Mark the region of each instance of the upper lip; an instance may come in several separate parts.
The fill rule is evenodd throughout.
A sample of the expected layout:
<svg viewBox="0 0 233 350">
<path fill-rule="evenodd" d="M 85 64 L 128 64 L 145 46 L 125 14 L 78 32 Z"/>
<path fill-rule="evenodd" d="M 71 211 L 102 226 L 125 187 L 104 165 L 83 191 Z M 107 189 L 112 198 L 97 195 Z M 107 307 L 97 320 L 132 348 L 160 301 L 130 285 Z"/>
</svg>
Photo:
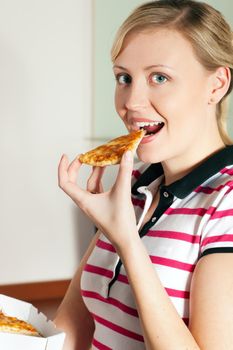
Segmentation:
<svg viewBox="0 0 233 350">
<path fill-rule="evenodd" d="M 146 118 L 143 118 L 139 117 L 141 118 L 132 117 L 134 118 L 130 118 L 129 122 L 130 126 L 131 124 L 132 130 L 138 129 L 138 127 L 137 123 L 140 122 L 151 123 L 156 122 L 160 122 L 165 123 L 162 121 L 157 119 L 155 120 L 154 118 L 154 120 Z"/>
<path fill-rule="evenodd" d="M 156 120 L 158 119 L 154 120 L 145 118 L 131 118 L 130 121 L 131 123 L 144 122 L 163 122 L 160 120 Z"/>
</svg>

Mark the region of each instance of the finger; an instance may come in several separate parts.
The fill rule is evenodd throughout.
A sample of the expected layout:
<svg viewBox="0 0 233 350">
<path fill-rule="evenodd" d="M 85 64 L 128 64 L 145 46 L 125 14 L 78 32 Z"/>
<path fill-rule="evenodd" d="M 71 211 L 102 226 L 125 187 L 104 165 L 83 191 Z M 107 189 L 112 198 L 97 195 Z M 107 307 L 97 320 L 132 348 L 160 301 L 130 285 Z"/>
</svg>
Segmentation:
<svg viewBox="0 0 233 350">
<path fill-rule="evenodd" d="M 131 176 L 133 168 L 133 155 L 132 151 L 126 151 L 123 156 L 121 160 L 120 166 L 115 185 L 115 188 L 119 188 L 121 189 L 123 193 L 127 193 L 127 194 L 131 192 Z"/>
<path fill-rule="evenodd" d="M 99 183 L 98 193 L 103 193 L 104 192 L 104 188 L 101 181 Z"/>
<path fill-rule="evenodd" d="M 89 193 L 80 188 L 78 185 L 68 181 L 62 186 L 62 190 L 78 205 L 81 209 L 85 207 L 85 202 Z"/>
<path fill-rule="evenodd" d="M 76 182 L 78 174 L 78 172 L 82 164 L 79 160 L 79 156 L 81 155 L 78 155 L 70 164 L 67 171 L 68 172 L 69 180 L 70 181 L 74 183 Z"/>
<path fill-rule="evenodd" d="M 61 188 L 62 184 L 68 181 L 68 177 L 67 170 L 69 161 L 67 156 L 65 155 L 67 154 L 63 154 L 60 160 L 58 167 L 58 183 Z"/>
<path fill-rule="evenodd" d="M 81 208 L 83 202 L 85 198 L 86 192 L 79 187 L 75 183 L 70 181 L 70 178 L 68 173 L 68 169 L 70 168 L 69 164 L 69 160 L 67 156 L 67 155 L 64 154 L 61 159 L 59 164 L 58 171 L 58 175 L 59 187 L 73 199 L 77 205 L 78 204 Z M 70 165 L 72 164 L 71 171 L 70 169 L 71 172 L 76 171 L 77 171 L 77 164 L 74 165 L 74 160 Z M 80 168 L 80 163 L 79 166 Z"/>
<path fill-rule="evenodd" d="M 98 180 L 98 184 L 97 191 L 99 193 L 103 193 L 104 191 L 104 189 L 102 183 L 102 179 L 104 172 L 106 168 L 107 167 L 102 167 L 100 171 L 100 176 Z"/>
<path fill-rule="evenodd" d="M 101 181 L 105 168 L 106 167 L 93 167 L 93 170 L 90 177 L 89 178 L 87 182 L 87 190 L 90 192 L 95 193 L 99 193 L 103 192 L 103 187 Z"/>
</svg>

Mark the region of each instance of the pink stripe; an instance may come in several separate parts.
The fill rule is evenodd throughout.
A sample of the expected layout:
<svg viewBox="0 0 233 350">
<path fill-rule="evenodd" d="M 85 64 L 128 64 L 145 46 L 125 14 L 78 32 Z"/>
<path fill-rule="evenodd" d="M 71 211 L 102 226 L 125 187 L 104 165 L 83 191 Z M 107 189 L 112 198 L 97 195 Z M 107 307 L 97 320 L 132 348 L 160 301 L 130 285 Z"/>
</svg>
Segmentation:
<svg viewBox="0 0 233 350">
<path fill-rule="evenodd" d="M 206 210 L 206 214 L 211 216 L 212 217 L 215 212 L 216 212 L 217 208 L 212 206 L 210 207 Z"/>
<path fill-rule="evenodd" d="M 190 264 L 186 263 L 176 260 L 160 257 L 154 256 L 150 256 L 152 263 L 157 264 L 174 268 L 191 272 L 193 272 L 195 267 L 195 264 Z"/>
<path fill-rule="evenodd" d="M 204 208 L 171 208 L 173 207 L 169 208 L 165 211 L 165 214 L 170 215 L 196 215 L 203 216 L 206 212 L 207 210 Z"/>
<path fill-rule="evenodd" d="M 225 194 L 226 195 L 232 191 L 233 190 L 233 186 L 229 187 L 229 188 Z"/>
<path fill-rule="evenodd" d="M 119 273 L 117 280 L 123 283 L 128 284 L 129 284 L 127 276 L 120 274 Z"/>
<path fill-rule="evenodd" d="M 208 237 L 204 239 L 203 240 L 202 244 L 201 245 L 202 247 L 212 243 L 223 242 L 233 242 L 233 235 L 231 234 L 225 234 L 223 235 Z"/>
<path fill-rule="evenodd" d="M 178 240 L 184 241 L 195 244 L 196 243 L 198 244 L 200 241 L 200 236 L 195 235 L 191 235 L 183 232 L 159 230 L 149 230 L 146 236 L 151 237 L 159 237 Z"/>
<path fill-rule="evenodd" d="M 112 349 L 96 340 L 97 339 L 93 339 L 92 345 L 94 345 L 97 349 L 102 350 L 112 350 Z"/>
<path fill-rule="evenodd" d="M 210 194 L 214 192 L 215 191 L 219 192 L 225 185 L 221 185 L 215 188 L 207 187 L 205 187 L 200 186 L 194 191 L 198 193 L 202 192 L 200 193 Z"/>
<path fill-rule="evenodd" d="M 223 217 L 229 216 L 233 216 L 233 209 L 227 209 L 225 210 L 217 211 L 212 215 L 210 219 L 222 218 Z"/>
<path fill-rule="evenodd" d="M 206 194 L 210 194 L 214 192 L 214 191 L 218 192 L 222 190 L 224 187 L 229 186 L 227 187 L 232 187 L 233 185 L 233 181 L 229 181 L 224 184 L 220 185 L 219 186 L 215 188 L 199 186 L 199 187 L 194 191 L 198 193 L 201 192 Z"/>
<path fill-rule="evenodd" d="M 209 207 L 208 209 L 202 208 L 168 208 L 165 213 L 165 214 L 170 215 L 177 215 L 175 214 L 182 215 L 194 215 L 203 216 L 206 214 L 211 216 L 210 220 L 211 219 L 214 219 L 223 217 L 228 216 L 232 216 L 233 214 L 233 209 L 229 209 L 220 211 L 215 211 L 218 209 L 215 207 Z"/>
<path fill-rule="evenodd" d="M 141 173 L 137 170 L 133 170 L 132 172 L 132 176 L 134 176 L 137 180 L 141 175 Z"/>
<path fill-rule="evenodd" d="M 229 187 L 228 191 L 233 190 L 233 181 L 229 181 L 223 186 Z"/>
<path fill-rule="evenodd" d="M 199 193 L 202 192 L 200 193 L 210 194 L 214 192 L 215 191 L 217 191 L 217 189 L 208 187 L 204 187 L 200 186 L 199 187 L 195 189 L 196 194 L 197 193 Z"/>
<path fill-rule="evenodd" d="M 232 169 L 225 168 L 221 170 L 220 173 L 224 174 L 233 175 L 233 169 L 231 168 Z"/>
<path fill-rule="evenodd" d="M 100 275 L 105 277 L 112 278 L 113 276 L 113 272 L 110 270 L 108 270 L 104 268 L 96 266 L 90 264 L 86 264 L 84 268 L 84 271 Z"/>
<path fill-rule="evenodd" d="M 133 316 L 138 317 L 138 315 L 137 310 L 128 306 L 113 298 L 109 297 L 110 298 L 105 298 L 100 295 L 97 293 L 91 291 L 83 290 L 81 292 L 82 296 L 89 298 L 95 299 L 106 303 L 111 305 L 115 306 L 124 312 Z"/>
<path fill-rule="evenodd" d="M 132 197 L 132 202 L 134 206 L 137 206 L 143 209 L 145 204 L 145 200 L 142 200 Z"/>
<path fill-rule="evenodd" d="M 112 244 L 105 242 L 100 239 L 99 239 L 96 244 L 96 246 L 97 246 L 102 249 L 110 251 L 116 253 L 116 251 L 114 247 L 113 248 Z"/>
<path fill-rule="evenodd" d="M 124 328 L 109 321 L 99 316 L 92 313 L 92 315 L 96 322 L 97 322 L 114 331 L 125 336 L 129 337 L 129 338 L 137 340 L 141 342 L 144 342 L 144 340 L 142 336 L 141 335 Z"/>
<path fill-rule="evenodd" d="M 165 289 L 167 292 L 169 296 L 174 297 L 185 299 L 189 299 L 190 295 L 190 292 L 189 291 L 185 291 L 168 288 L 165 288 Z"/>
</svg>

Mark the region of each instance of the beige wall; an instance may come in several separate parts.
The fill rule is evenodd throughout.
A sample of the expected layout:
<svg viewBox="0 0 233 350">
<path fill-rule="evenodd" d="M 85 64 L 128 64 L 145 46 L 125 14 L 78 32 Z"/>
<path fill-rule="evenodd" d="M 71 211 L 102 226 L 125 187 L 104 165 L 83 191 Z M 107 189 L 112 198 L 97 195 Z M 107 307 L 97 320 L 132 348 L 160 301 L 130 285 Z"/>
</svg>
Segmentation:
<svg viewBox="0 0 233 350">
<path fill-rule="evenodd" d="M 78 153 L 88 149 L 91 125 L 92 73 L 91 69 L 92 41 L 92 8 L 91 0 L 68 0 L 64 1 L 48 0 L 0 0 L 0 7 L 0 126 L 0 141 L 1 159 L 0 184 L 0 284 L 46 280 L 65 279 L 71 277 L 93 233 L 93 227 L 80 213 L 73 203 L 57 188 L 57 165 L 62 153 L 66 152 L 72 159 Z"/>
</svg>

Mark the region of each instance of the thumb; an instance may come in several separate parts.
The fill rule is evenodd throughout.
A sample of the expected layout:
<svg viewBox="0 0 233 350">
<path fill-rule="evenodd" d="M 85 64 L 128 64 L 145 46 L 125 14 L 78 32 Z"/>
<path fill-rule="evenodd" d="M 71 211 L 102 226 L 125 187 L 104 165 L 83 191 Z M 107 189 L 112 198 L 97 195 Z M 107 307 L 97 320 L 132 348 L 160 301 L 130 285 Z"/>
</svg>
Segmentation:
<svg viewBox="0 0 233 350">
<path fill-rule="evenodd" d="M 121 190 L 123 190 L 129 192 L 131 192 L 131 178 L 133 167 L 133 155 L 132 151 L 128 150 L 123 155 L 120 164 L 119 170 L 116 181 L 116 187 L 119 188 L 120 186 Z"/>
</svg>

